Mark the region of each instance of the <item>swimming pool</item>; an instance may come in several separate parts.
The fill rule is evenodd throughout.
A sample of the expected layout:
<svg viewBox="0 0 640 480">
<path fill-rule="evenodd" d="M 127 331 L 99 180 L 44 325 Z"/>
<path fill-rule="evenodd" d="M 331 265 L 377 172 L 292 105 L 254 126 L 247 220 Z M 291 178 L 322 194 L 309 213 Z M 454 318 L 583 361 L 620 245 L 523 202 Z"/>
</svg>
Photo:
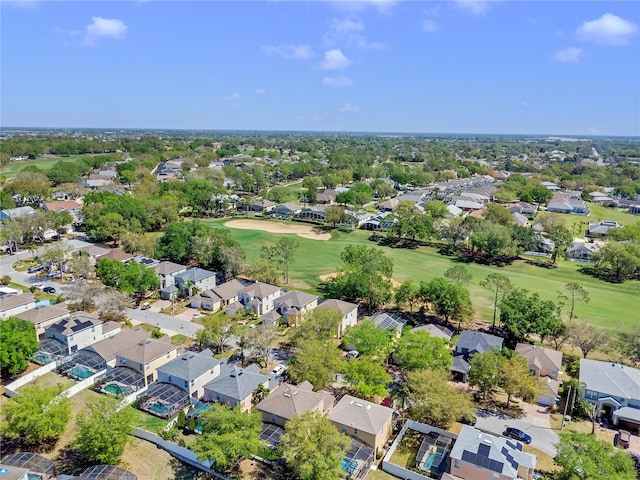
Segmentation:
<svg viewBox="0 0 640 480">
<path fill-rule="evenodd" d="M 168 405 L 158 401 L 154 401 L 156 402 L 151 402 L 146 405 L 146 408 L 151 411 L 160 415 L 166 415 L 170 412 L 170 408 Z"/>
<path fill-rule="evenodd" d="M 134 390 L 130 387 L 126 386 L 122 386 L 115 383 L 110 383 L 103 386 L 102 389 L 104 392 L 109 393 L 114 395 L 123 396 L 127 395 Z"/>
<path fill-rule="evenodd" d="M 77 378 L 81 379 L 85 379 L 90 377 L 94 374 L 93 370 L 85 366 L 81 365 L 77 365 L 67 371 L 68 374 Z"/>
<path fill-rule="evenodd" d="M 346 458 L 343 458 L 341 464 L 341 468 L 343 471 L 349 475 L 353 474 L 355 470 L 357 467 L 357 463 L 354 461 L 350 460 Z"/>
</svg>

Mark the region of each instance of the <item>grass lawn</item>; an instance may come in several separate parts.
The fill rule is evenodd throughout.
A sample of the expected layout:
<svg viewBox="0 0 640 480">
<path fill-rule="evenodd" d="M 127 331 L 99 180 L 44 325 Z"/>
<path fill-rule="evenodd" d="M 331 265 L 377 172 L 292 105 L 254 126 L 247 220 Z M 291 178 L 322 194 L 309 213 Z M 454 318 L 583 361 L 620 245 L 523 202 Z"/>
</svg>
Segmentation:
<svg viewBox="0 0 640 480">
<path fill-rule="evenodd" d="M 401 467 L 414 470 L 416 469 L 416 457 L 422 441 L 425 436 L 424 434 L 411 429 L 407 429 L 405 434 L 391 457 L 390 462 Z"/>
<path fill-rule="evenodd" d="M 8 178 L 11 178 L 15 176 L 24 168 L 30 166 L 35 166 L 44 171 L 48 170 L 53 164 L 59 161 L 78 162 L 83 156 L 92 156 L 89 154 L 84 155 L 72 155 L 65 157 L 61 157 L 52 155 L 44 156 L 40 156 L 33 160 L 18 161 L 12 162 L 8 165 L 0 168 L 0 174 Z"/>
<path fill-rule="evenodd" d="M 171 337 L 171 343 L 174 345 L 179 346 L 184 345 L 189 343 L 193 340 L 187 336 L 180 334 L 178 334 Z"/>
<path fill-rule="evenodd" d="M 130 405 L 125 408 L 131 409 L 133 412 L 134 421 L 133 422 L 134 426 L 144 429 L 153 433 L 160 434 L 162 430 L 167 424 L 169 420 L 165 420 L 140 410 L 136 408 L 132 405 Z"/>
<path fill-rule="evenodd" d="M 536 455 L 536 465 L 535 470 L 539 472 L 550 473 L 558 470 L 561 468 L 555 464 L 553 457 L 546 453 L 529 445 L 524 445 L 524 451 L 531 454 Z"/>
<path fill-rule="evenodd" d="M 385 472 L 379 468 L 375 470 L 370 470 L 365 478 L 365 480 L 396 480 L 399 478 Z"/>
<path fill-rule="evenodd" d="M 517 286 L 538 293 L 543 299 L 557 300 L 557 292 L 570 282 L 577 282 L 589 291 L 592 300 L 587 304 L 577 303 L 576 312 L 578 318 L 602 327 L 615 330 L 638 323 L 640 319 L 640 312 L 637 308 L 637 300 L 640 296 L 640 282 L 635 280 L 617 284 L 608 283 L 578 272 L 580 265 L 570 262 L 561 261 L 555 268 L 549 268 L 518 262 L 502 267 L 489 266 L 471 263 L 466 265 L 473 276 L 470 292 L 475 312 L 475 319 L 491 321 L 493 313 L 493 303 L 489 293 L 479 285 L 480 281 L 490 273 L 498 271 L 508 277 Z M 375 246 L 373 242 L 368 241 L 369 232 L 359 230 L 351 232 L 334 231 L 330 241 L 313 240 L 297 237 L 300 246 L 290 267 L 290 287 L 317 293 L 321 275 L 335 272 L 340 263 L 340 254 L 347 245 L 357 243 Z M 434 247 L 420 247 L 414 250 L 378 246 L 395 261 L 394 279 L 400 282 L 410 278 L 417 282 L 442 275 L 448 268 L 458 264 L 457 257 L 442 256 Z M 283 235 L 254 230 L 230 229 L 245 251 L 248 261 L 258 258 L 261 252 L 260 247 L 266 243 L 275 243 Z M 223 226 L 229 219 L 209 221 L 214 226 Z"/>
<path fill-rule="evenodd" d="M 54 372 L 49 372 L 45 374 L 36 378 L 32 381 L 21 387 L 17 389 L 18 393 L 26 387 L 37 386 L 41 388 L 52 387 L 61 385 L 65 391 L 76 383 L 76 382 L 68 378 L 61 376 Z"/>
</svg>

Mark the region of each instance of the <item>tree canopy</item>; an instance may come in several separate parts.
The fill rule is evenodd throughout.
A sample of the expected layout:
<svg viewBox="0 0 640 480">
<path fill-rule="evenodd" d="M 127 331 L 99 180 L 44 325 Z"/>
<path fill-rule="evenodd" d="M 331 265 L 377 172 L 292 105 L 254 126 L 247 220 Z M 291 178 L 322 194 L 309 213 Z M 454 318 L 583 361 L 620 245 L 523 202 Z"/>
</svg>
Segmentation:
<svg viewBox="0 0 640 480">
<path fill-rule="evenodd" d="M 377 356 L 386 358 L 390 350 L 393 335 L 390 331 L 386 330 L 369 320 L 365 320 L 349 328 L 346 332 L 343 338 L 343 343 L 349 346 L 353 346 L 360 354 L 365 355 Z"/>
<path fill-rule="evenodd" d="M 19 373 L 26 369 L 28 365 L 28 359 L 39 347 L 36 335 L 34 324 L 14 317 L 9 317 L 8 319 L 0 321 L 0 374 L 5 378 L 10 375 L 14 375 Z"/>
<path fill-rule="evenodd" d="M 357 397 L 367 399 L 372 399 L 376 396 L 381 397 L 386 397 L 388 393 L 386 387 L 392 380 L 391 376 L 383 365 L 368 358 L 352 359 L 346 362 L 344 366 L 346 380 L 350 385 L 351 389 Z"/>
<path fill-rule="evenodd" d="M 289 375 L 292 381 L 296 383 L 307 380 L 313 384 L 315 389 L 321 389 L 330 382 L 334 380 L 336 373 L 340 371 L 342 367 L 342 359 L 340 350 L 330 342 L 315 340 L 308 340 L 302 346 L 298 347 L 294 355 L 289 363 Z"/>
<path fill-rule="evenodd" d="M 408 370 L 428 369 L 439 370 L 449 371 L 452 364 L 452 356 L 450 351 L 447 347 L 447 341 L 444 339 L 433 337 L 426 331 L 405 330 L 397 343 L 396 349 L 393 355 L 394 362 L 401 367 Z"/>
<path fill-rule="evenodd" d="M 507 334 L 507 341 L 513 348 L 517 342 L 523 341 L 528 334 L 537 334 L 543 337 L 553 334 L 562 322 L 558 317 L 555 302 L 548 300 L 542 300 L 537 293 L 530 294 L 526 289 L 517 288 L 510 291 L 500 302 L 500 319 L 503 329 Z"/>
</svg>

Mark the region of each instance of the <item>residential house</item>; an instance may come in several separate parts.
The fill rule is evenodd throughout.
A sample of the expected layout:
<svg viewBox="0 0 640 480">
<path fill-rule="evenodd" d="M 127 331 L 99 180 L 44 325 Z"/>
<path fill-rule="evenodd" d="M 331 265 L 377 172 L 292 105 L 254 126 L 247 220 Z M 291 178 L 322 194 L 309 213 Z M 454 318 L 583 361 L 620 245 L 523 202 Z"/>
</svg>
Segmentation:
<svg viewBox="0 0 640 480">
<path fill-rule="evenodd" d="M 306 318 L 311 311 L 317 307 L 318 303 L 319 297 L 315 295 L 298 291 L 292 290 L 281 295 L 274 300 L 274 309 L 282 316 L 289 326 L 296 325 Z"/>
<path fill-rule="evenodd" d="M 270 391 L 277 385 L 278 381 L 274 375 L 264 375 L 260 373 L 260 366 L 253 364 L 243 369 L 234 365 L 223 364 L 223 369 L 218 377 L 204 385 L 204 401 L 214 401 L 226 404 L 232 407 L 240 405 L 240 411 L 250 411 L 252 406 L 253 394 L 256 389 L 261 385 Z"/>
<path fill-rule="evenodd" d="M 303 208 L 300 213 L 296 214 L 295 217 L 296 218 L 311 220 L 322 221 L 322 222 L 326 221 L 327 216 L 326 211 L 326 205 L 314 205 L 307 207 Z"/>
<path fill-rule="evenodd" d="M 390 331 L 399 337 L 401 334 L 403 329 L 406 324 L 406 320 L 400 316 L 396 314 L 391 314 L 387 312 L 379 312 L 371 316 L 370 320 L 375 324 L 385 330 Z"/>
<path fill-rule="evenodd" d="M 191 308 L 200 308 L 204 310 L 214 311 L 238 301 L 238 292 L 245 287 L 245 284 L 235 278 L 213 289 L 203 291 L 191 298 Z"/>
<path fill-rule="evenodd" d="M 542 183 L 541 181 L 541 186 L 542 186 L 553 192 L 557 192 L 561 190 L 561 188 L 554 183 L 552 182 L 543 181 Z"/>
<path fill-rule="evenodd" d="M 281 218 L 289 218 L 293 217 L 298 214 L 302 211 L 302 206 L 292 202 L 287 203 L 279 204 L 274 208 L 273 213 L 276 217 Z"/>
<path fill-rule="evenodd" d="M 265 199 L 260 198 L 256 198 L 248 202 L 243 201 L 237 202 L 237 209 L 240 211 L 245 211 L 257 213 L 266 213 L 271 212 L 276 208 L 276 203 L 272 201 Z"/>
<path fill-rule="evenodd" d="M 313 411 L 325 414 L 330 411 L 334 404 L 335 398 L 330 392 L 322 390 L 314 393 L 313 386 L 309 381 L 304 381 L 297 385 L 293 385 L 288 383 L 282 383 L 273 390 L 270 395 L 257 404 L 256 408 L 261 414 L 264 423 L 271 423 L 284 427 L 285 423 L 295 417 L 303 414 L 307 412 Z"/>
<path fill-rule="evenodd" d="M 524 215 L 520 213 L 516 212 L 511 213 L 511 217 L 512 215 L 513 222 L 516 226 L 523 227 L 528 223 L 528 218 Z"/>
<path fill-rule="evenodd" d="M 324 308 L 333 309 L 339 311 L 342 316 L 341 321 L 337 329 L 337 337 L 341 338 L 349 327 L 356 325 L 358 318 L 358 306 L 352 303 L 335 299 L 328 299 L 319 304 L 317 308 Z"/>
<path fill-rule="evenodd" d="M 68 308 L 63 304 L 59 305 L 42 305 L 25 311 L 15 316 L 29 322 L 34 323 L 36 336 L 40 340 L 45 337 L 45 330 L 47 327 L 60 320 L 69 314 Z"/>
<path fill-rule="evenodd" d="M 322 191 L 316 193 L 316 203 L 323 205 L 331 205 L 335 203 L 336 197 L 338 193 L 335 189 L 326 189 Z"/>
<path fill-rule="evenodd" d="M 193 398 L 199 399 L 204 397 L 204 385 L 216 378 L 220 375 L 222 361 L 214 358 L 212 352 L 207 349 L 201 352 L 194 352 L 188 351 L 176 358 L 161 366 L 157 370 L 158 382 L 170 383 L 175 385 L 184 390 Z"/>
<path fill-rule="evenodd" d="M 150 338 L 151 334 L 139 327 L 134 329 L 128 329 L 110 337 L 104 339 L 86 347 L 84 350 L 90 351 L 100 355 L 109 367 L 115 367 L 116 363 L 116 355 L 120 350 L 124 350 L 133 345 Z"/>
<path fill-rule="evenodd" d="M 80 248 L 79 251 L 88 256 L 91 263 L 94 267 L 100 257 L 110 252 L 111 250 L 107 248 L 102 247 L 95 245 L 90 245 L 85 247 Z"/>
<path fill-rule="evenodd" d="M 52 338 L 59 341 L 64 344 L 68 354 L 74 353 L 96 342 L 115 335 L 122 331 L 122 325 L 116 322 L 108 322 L 104 323 L 98 319 L 98 314 L 79 311 L 51 325 L 45 329 L 45 338 Z"/>
<path fill-rule="evenodd" d="M 163 261 L 153 266 L 153 267 L 160 282 L 160 288 L 164 288 L 170 285 L 175 285 L 175 276 L 183 273 L 187 271 L 188 267 L 186 266 L 175 263 L 168 261 Z"/>
<path fill-rule="evenodd" d="M 328 419 L 342 432 L 360 440 L 375 449 L 376 453 L 380 452 L 391 435 L 392 431 L 394 411 L 393 409 L 345 394 L 328 414 Z"/>
<path fill-rule="evenodd" d="M 193 267 L 182 273 L 175 275 L 176 286 L 185 294 L 191 295 L 194 289 L 200 292 L 201 291 L 212 289 L 216 287 L 216 273 L 203 269 L 197 267 Z"/>
<path fill-rule="evenodd" d="M 25 206 L 9 209 L 0 210 L 0 221 L 11 220 L 21 218 L 26 216 L 35 214 L 35 209 L 30 206 Z"/>
<path fill-rule="evenodd" d="M 260 316 L 270 311 L 275 309 L 275 300 L 281 296 L 282 290 L 280 287 L 260 282 L 255 282 L 238 291 L 238 302 L 245 308 L 249 310 L 256 315 Z"/>
<path fill-rule="evenodd" d="M 566 253 L 568 259 L 573 260 L 583 261 L 590 260 L 592 254 L 598 251 L 604 244 L 601 242 L 589 242 L 581 240 L 575 240 L 571 247 L 567 248 Z"/>
<path fill-rule="evenodd" d="M 590 222 L 584 236 L 593 238 L 597 237 L 600 238 L 608 236 L 609 230 L 612 228 L 618 228 L 623 226 L 614 221 L 601 221 L 597 222 Z"/>
<path fill-rule="evenodd" d="M 463 211 L 476 211 L 481 210 L 484 208 L 483 204 L 479 203 L 475 201 L 462 199 L 457 199 L 454 204 L 455 206 Z"/>
<path fill-rule="evenodd" d="M 135 258 L 134 256 L 125 252 L 120 251 L 116 250 L 112 250 L 107 253 L 98 257 L 98 261 L 103 259 L 116 260 L 121 261 L 119 262 L 125 263 Z"/>
<path fill-rule="evenodd" d="M 384 212 L 390 212 L 394 210 L 400 203 L 401 200 L 400 200 L 396 197 L 387 200 L 378 204 L 377 207 L 379 211 Z"/>
<path fill-rule="evenodd" d="M 559 375 L 561 370 L 563 353 L 559 351 L 535 345 L 519 343 L 516 346 L 515 352 L 527 359 L 530 371 L 536 378 L 542 378 L 546 383 L 546 389 L 543 394 L 539 396 L 538 403 L 547 406 L 551 406 L 555 404 L 561 383 L 559 380 Z"/>
<path fill-rule="evenodd" d="M 556 192 L 547 206 L 547 211 L 550 212 L 570 214 L 581 215 L 589 215 L 589 209 L 586 203 L 581 198 L 581 192 Z"/>
<path fill-rule="evenodd" d="M 508 208 L 511 214 L 518 213 L 523 215 L 531 219 L 538 211 L 538 206 L 530 204 L 526 202 L 515 202 L 510 204 Z"/>
<path fill-rule="evenodd" d="M 582 393 L 582 399 L 595 405 L 600 416 L 623 428 L 640 434 L 640 369 L 614 363 L 585 359 L 580 359 L 580 369 L 579 378 L 580 384 L 585 386 Z"/>
<path fill-rule="evenodd" d="M 158 339 L 158 340 L 147 338 L 125 348 L 120 349 L 116 354 L 116 366 L 125 366 L 144 374 L 144 384 L 146 385 L 157 380 L 157 369 L 177 357 L 178 353 L 178 347 L 171 344 L 168 338 Z"/>
<path fill-rule="evenodd" d="M 4 295 L 0 296 L 0 319 L 5 319 L 12 316 L 18 316 L 28 310 L 35 308 L 35 300 L 33 294 L 26 292 L 28 293 Z"/>
<path fill-rule="evenodd" d="M 413 331 L 425 331 L 429 333 L 432 337 L 446 340 L 448 342 L 452 339 L 453 335 L 453 330 L 441 325 L 431 323 L 431 324 L 422 325 L 414 328 Z"/>
<path fill-rule="evenodd" d="M 537 459 L 535 455 L 523 451 L 523 443 L 503 437 L 489 434 L 464 424 L 449 455 L 451 461 L 449 473 L 464 480 L 533 480 Z"/>
<path fill-rule="evenodd" d="M 70 213 L 73 219 L 72 223 L 77 224 L 81 224 L 84 220 L 84 216 L 82 213 L 82 205 L 75 200 L 61 200 L 63 201 L 48 202 L 44 204 L 44 209 L 47 211 L 51 211 L 60 212 L 65 211 Z"/>
<path fill-rule="evenodd" d="M 631 214 L 636 215 L 640 215 L 640 204 L 636 204 L 638 205 L 630 205 L 628 209 L 628 212 Z"/>
<path fill-rule="evenodd" d="M 464 213 L 462 209 L 454 205 L 450 204 L 446 206 L 447 210 L 447 215 L 455 218 L 458 217 Z"/>
<path fill-rule="evenodd" d="M 481 332 L 465 330 L 460 335 L 455 345 L 454 352 L 453 364 L 451 369 L 455 378 L 466 383 L 470 366 L 469 363 L 474 354 L 487 352 L 493 349 L 501 349 L 503 342 L 502 338 L 489 334 Z"/>
<path fill-rule="evenodd" d="M 397 221 L 394 217 L 389 217 L 390 212 L 383 212 L 372 217 L 361 223 L 360 228 L 365 230 L 380 231 L 385 231 L 392 227 Z"/>
<path fill-rule="evenodd" d="M 589 196 L 592 203 L 605 204 L 609 204 L 613 202 L 615 202 L 615 200 L 611 198 L 606 194 L 602 192 L 596 191 L 592 192 L 589 192 Z"/>
</svg>

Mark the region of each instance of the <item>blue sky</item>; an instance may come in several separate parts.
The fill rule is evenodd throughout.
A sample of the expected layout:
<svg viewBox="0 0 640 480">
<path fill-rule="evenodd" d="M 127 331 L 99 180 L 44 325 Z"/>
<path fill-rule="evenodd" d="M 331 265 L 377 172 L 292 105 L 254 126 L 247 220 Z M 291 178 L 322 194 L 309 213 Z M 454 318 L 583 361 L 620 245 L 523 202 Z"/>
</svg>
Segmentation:
<svg viewBox="0 0 640 480">
<path fill-rule="evenodd" d="M 640 2 L 462 1 L 433 2 L 387 1 L 231 1 L 46 2 L 1 0 L 1 126 L 347 131 L 382 131 L 386 132 L 640 135 Z"/>
</svg>

